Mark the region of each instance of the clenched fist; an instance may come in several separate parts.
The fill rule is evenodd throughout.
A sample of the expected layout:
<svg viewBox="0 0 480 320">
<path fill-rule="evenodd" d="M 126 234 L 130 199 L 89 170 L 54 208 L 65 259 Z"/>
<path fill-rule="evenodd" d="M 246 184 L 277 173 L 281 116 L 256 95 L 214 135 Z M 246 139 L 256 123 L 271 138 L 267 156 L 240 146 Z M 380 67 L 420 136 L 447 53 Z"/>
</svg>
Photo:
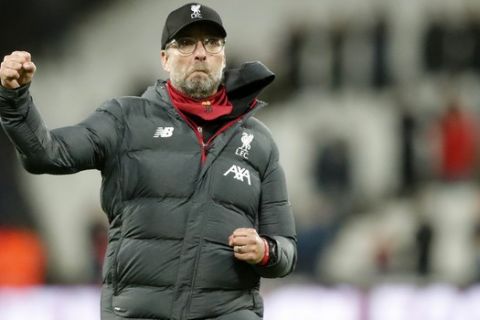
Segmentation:
<svg viewBox="0 0 480 320">
<path fill-rule="evenodd" d="M 229 237 L 229 245 L 233 247 L 234 255 L 237 259 L 242 260 L 246 262 L 251 264 L 255 264 L 259 263 L 263 259 L 265 252 L 265 247 L 263 239 L 259 236 L 256 230 L 252 228 L 237 228 Z"/>
<path fill-rule="evenodd" d="M 9 55 L 5 56 L 0 66 L 0 76 L 1 86 L 10 89 L 15 89 L 31 82 L 36 69 L 35 64 L 31 60 L 31 56 L 29 52 L 23 51 L 14 51 Z"/>
</svg>

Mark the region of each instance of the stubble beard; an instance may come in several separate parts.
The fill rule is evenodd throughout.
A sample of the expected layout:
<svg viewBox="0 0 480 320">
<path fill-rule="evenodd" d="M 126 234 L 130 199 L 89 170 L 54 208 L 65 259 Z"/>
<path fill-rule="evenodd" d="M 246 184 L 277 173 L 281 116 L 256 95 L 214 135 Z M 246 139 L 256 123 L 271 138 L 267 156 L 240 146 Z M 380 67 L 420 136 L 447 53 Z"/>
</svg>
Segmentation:
<svg viewBox="0 0 480 320">
<path fill-rule="evenodd" d="M 173 86 L 188 96 L 195 99 L 203 99 L 212 96 L 217 90 L 222 80 L 222 76 L 223 72 L 221 69 L 216 73 L 212 73 L 207 70 L 203 69 L 196 69 L 191 72 L 185 72 L 171 73 L 170 80 Z M 203 70 L 203 72 L 193 75 L 192 76 L 193 71 Z"/>
</svg>

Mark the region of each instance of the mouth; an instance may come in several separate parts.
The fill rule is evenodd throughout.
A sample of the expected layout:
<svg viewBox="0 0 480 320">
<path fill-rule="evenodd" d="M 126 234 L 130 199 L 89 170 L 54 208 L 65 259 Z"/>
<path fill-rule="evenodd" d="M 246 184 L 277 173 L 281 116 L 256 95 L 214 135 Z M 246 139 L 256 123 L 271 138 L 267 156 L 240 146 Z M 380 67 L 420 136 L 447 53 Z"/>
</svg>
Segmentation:
<svg viewBox="0 0 480 320">
<path fill-rule="evenodd" d="M 210 74 L 205 70 L 193 70 L 188 76 L 188 78 L 193 79 L 205 79 L 210 77 Z"/>
<path fill-rule="evenodd" d="M 192 74 L 197 73 L 201 73 L 208 74 L 208 71 L 204 69 L 196 69 L 198 70 L 194 70 L 190 73 Z"/>
</svg>

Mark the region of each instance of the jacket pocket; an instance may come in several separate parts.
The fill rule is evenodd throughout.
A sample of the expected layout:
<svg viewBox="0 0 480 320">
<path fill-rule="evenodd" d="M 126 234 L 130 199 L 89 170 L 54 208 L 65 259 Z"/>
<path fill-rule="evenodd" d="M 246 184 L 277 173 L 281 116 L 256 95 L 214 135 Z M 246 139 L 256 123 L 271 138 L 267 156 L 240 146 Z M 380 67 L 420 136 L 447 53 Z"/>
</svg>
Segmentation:
<svg viewBox="0 0 480 320">
<path fill-rule="evenodd" d="M 119 270 L 118 255 L 121 247 L 122 241 L 122 237 L 118 242 L 118 244 L 113 257 L 112 270 L 112 278 L 113 294 L 114 296 L 118 295 L 119 291 Z"/>
<path fill-rule="evenodd" d="M 102 269 L 102 283 L 106 283 L 111 284 L 112 282 L 112 267 L 114 258 L 115 250 L 115 245 L 114 243 L 110 243 L 107 248 L 106 255 L 105 253 L 104 263 Z"/>
</svg>

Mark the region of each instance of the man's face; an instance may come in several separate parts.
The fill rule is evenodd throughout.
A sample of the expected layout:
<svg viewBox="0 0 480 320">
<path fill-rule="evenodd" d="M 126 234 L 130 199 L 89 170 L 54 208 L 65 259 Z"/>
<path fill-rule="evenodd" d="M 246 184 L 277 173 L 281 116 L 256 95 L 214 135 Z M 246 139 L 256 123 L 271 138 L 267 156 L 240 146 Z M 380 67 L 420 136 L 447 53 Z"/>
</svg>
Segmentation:
<svg viewBox="0 0 480 320">
<path fill-rule="evenodd" d="M 218 37 L 218 31 L 211 25 L 198 23 L 190 26 L 181 31 L 174 39 L 180 39 L 184 37 L 194 38 L 196 42 L 195 50 L 190 54 L 183 54 L 177 47 L 175 42 L 171 45 L 167 44 L 166 49 L 162 51 L 162 64 L 164 68 L 170 75 L 170 80 L 173 86 L 187 95 L 193 98 L 200 99 L 208 97 L 214 94 L 217 90 L 222 80 L 223 70 L 225 66 L 225 55 L 223 47 L 218 53 L 208 53 L 201 41 L 206 38 Z"/>
</svg>

